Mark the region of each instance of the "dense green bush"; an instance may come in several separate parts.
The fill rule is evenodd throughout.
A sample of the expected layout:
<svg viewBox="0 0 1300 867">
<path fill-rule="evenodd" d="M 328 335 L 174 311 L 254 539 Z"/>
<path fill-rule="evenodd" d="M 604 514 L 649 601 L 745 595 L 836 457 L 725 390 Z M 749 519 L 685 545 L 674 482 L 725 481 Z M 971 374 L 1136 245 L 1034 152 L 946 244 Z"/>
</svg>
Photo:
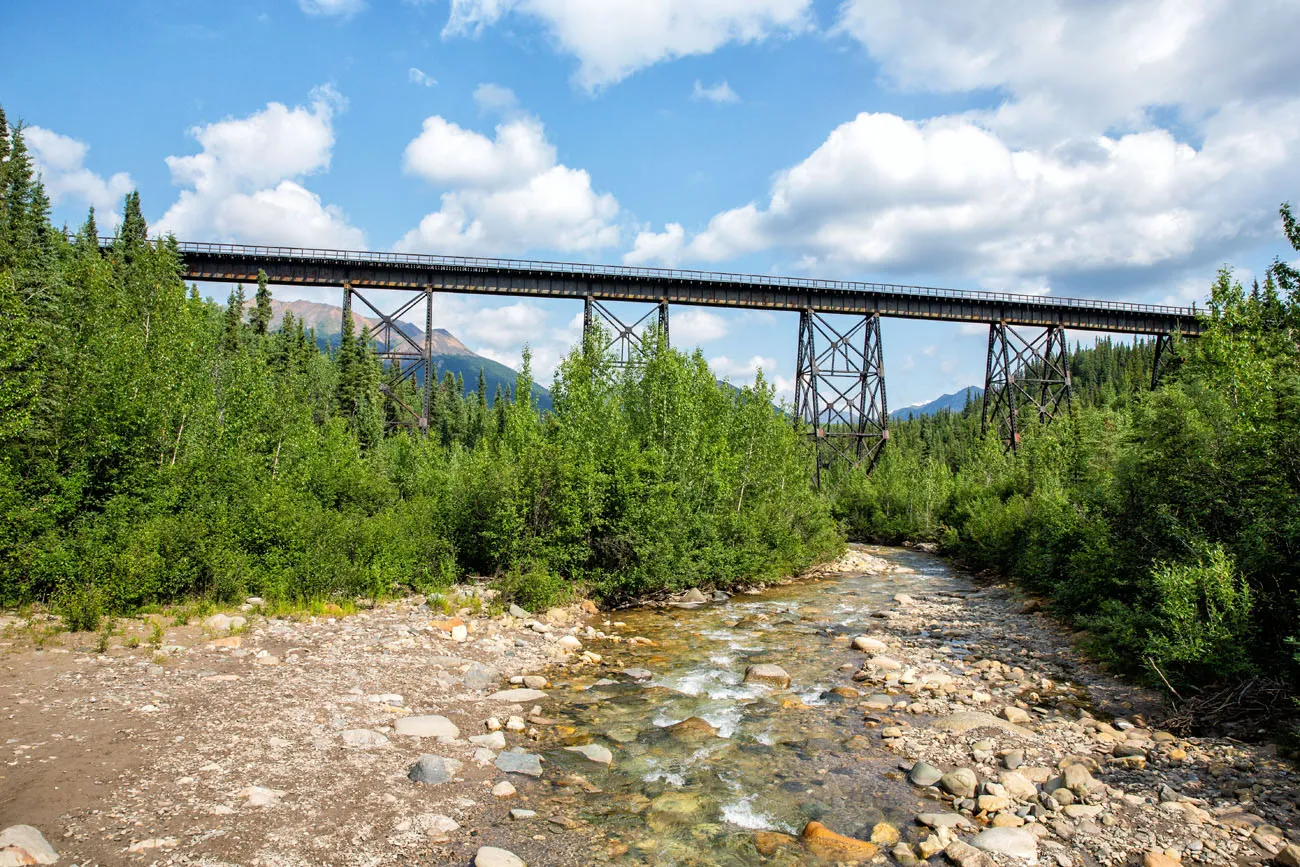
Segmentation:
<svg viewBox="0 0 1300 867">
<path fill-rule="evenodd" d="M 527 365 L 511 395 L 466 394 L 457 379 L 430 377 L 433 435 L 420 436 L 380 393 L 381 371 L 370 337 L 346 327 L 337 351 L 327 352 L 290 317 L 274 333 L 265 329 L 270 290 L 261 286 L 249 322 L 241 286 L 222 307 L 185 288 L 172 241 L 151 242 L 134 193 L 110 250 L 100 251 L 93 216 L 71 242 L 50 226 L 44 193 L 22 151 L 22 139 L 0 125 L 0 538 L 0 605 L 53 600 L 78 626 L 98 622 L 99 616 L 192 596 L 227 601 L 253 594 L 273 600 L 436 592 L 469 573 L 499 576 L 509 596 L 533 608 L 581 591 L 612 599 L 697 584 L 722 586 L 784 574 L 836 553 L 843 541 L 827 505 L 809 486 L 812 455 L 803 438 L 772 406 L 772 390 L 761 379 L 738 391 L 718 386 L 701 355 L 687 356 L 651 339 L 644 367 L 620 373 L 591 345 L 575 349 L 556 376 L 553 413 L 536 410 Z M 407 381 L 398 390 L 406 405 L 421 404 L 420 384 Z"/>
<path fill-rule="evenodd" d="M 1088 631 L 1091 649 L 1118 668 L 1191 687 L 1253 676 L 1284 677 L 1300 693 L 1300 670 L 1293 648 L 1300 629 L 1300 411 L 1300 277 L 1278 260 L 1263 283 L 1247 290 L 1223 271 L 1213 284 L 1202 336 L 1176 343 L 1175 363 L 1156 391 L 1149 388 L 1153 344 L 1117 345 L 1105 340 L 1071 359 L 1075 399 L 1072 411 L 1045 428 L 1023 417 L 1024 442 L 1016 456 L 1004 455 L 999 441 L 981 437 L 979 407 L 895 425 L 886 457 L 870 478 L 847 479 L 834 493 L 834 508 L 857 536 L 886 540 L 932 539 L 974 567 L 994 570 L 1049 598 L 1057 611 Z M 1295 223 L 1285 207 L 1282 221 L 1293 246 L 1300 249 Z"/>
</svg>

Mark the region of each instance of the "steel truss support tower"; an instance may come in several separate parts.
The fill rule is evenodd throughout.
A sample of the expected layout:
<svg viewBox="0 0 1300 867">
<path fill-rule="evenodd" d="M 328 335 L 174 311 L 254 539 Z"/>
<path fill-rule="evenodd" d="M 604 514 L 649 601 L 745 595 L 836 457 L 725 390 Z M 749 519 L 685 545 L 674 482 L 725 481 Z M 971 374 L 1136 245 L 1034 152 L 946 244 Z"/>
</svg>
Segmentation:
<svg viewBox="0 0 1300 867">
<path fill-rule="evenodd" d="M 432 334 L 433 290 L 430 286 L 419 292 L 415 292 L 392 313 L 384 313 L 360 291 L 348 284 L 344 284 L 343 317 L 351 316 L 353 297 L 366 307 L 381 324 L 371 335 L 386 378 L 381 387 L 383 393 L 411 418 L 420 431 L 427 433 L 429 423 L 431 396 L 438 383 L 432 381 Z M 397 397 L 394 388 L 412 376 L 424 383 L 422 403 L 418 408 L 412 407 Z M 399 321 L 400 316 L 415 313 L 418 317 L 418 308 L 422 302 L 424 306 L 424 326 L 423 340 L 417 340 L 413 326 Z"/>
<path fill-rule="evenodd" d="M 1159 334 L 1156 338 L 1152 372 L 1151 387 L 1153 391 L 1158 387 L 1160 376 L 1164 369 L 1168 366 L 1169 354 L 1172 342 L 1172 334 Z"/>
<path fill-rule="evenodd" d="M 795 392 L 795 407 L 798 418 L 810 425 L 817 447 L 816 483 L 820 485 L 821 468 L 837 457 L 870 471 L 889 437 L 887 406 L 879 313 L 859 316 L 847 331 L 840 331 L 819 313 L 806 309 L 800 315 Z"/>
<path fill-rule="evenodd" d="M 592 297 L 587 295 L 584 304 L 583 333 L 584 346 L 596 323 L 601 326 L 604 342 L 596 350 L 613 354 L 615 368 L 620 370 L 643 365 L 646 353 L 650 348 L 653 329 L 659 329 L 666 343 L 669 338 L 669 306 L 667 301 L 661 301 L 652 309 L 630 324 L 624 322 L 603 304 Z M 657 315 L 657 320 L 651 319 Z"/>
<path fill-rule="evenodd" d="M 991 422 L 996 426 L 1005 448 L 1013 452 L 1020 444 L 1020 411 L 1027 406 L 1036 410 L 1041 423 L 1049 423 L 1064 405 L 1068 411 L 1070 405 L 1071 379 L 1065 332 L 1062 326 L 1052 326 L 1028 340 L 1004 322 L 997 322 L 990 325 L 985 387 L 983 399 L 982 430 L 986 432 Z"/>
</svg>

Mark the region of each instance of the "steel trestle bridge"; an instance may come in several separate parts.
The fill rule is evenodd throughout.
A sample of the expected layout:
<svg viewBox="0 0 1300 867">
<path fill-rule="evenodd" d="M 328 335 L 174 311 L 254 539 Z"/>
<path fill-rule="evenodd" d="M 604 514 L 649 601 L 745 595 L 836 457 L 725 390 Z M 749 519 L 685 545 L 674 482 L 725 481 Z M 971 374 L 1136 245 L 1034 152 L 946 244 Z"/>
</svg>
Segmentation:
<svg viewBox="0 0 1300 867">
<path fill-rule="evenodd" d="M 1156 371 L 1173 334 L 1195 336 L 1203 328 L 1194 309 L 1110 301 L 947 289 L 897 284 L 605 265 L 286 247 L 180 242 L 184 279 L 192 281 L 253 283 L 263 271 L 271 284 L 339 287 L 346 316 L 356 297 L 382 322 L 375 339 L 395 381 L 429 370 L 434 294 L 450 293 L 571 299 L 585 302 L 584 333 L 598 323 L 609 347 L 623 363 L 636 363 L 649 327 L 668 331 L 670 304 L 791 312 L 800 314 L 795 407 L 828 454 L 838 454 L 870 467 L 889 436 L 879 318 L 890 317 L 988 324 L 990 331 L 984 402 L 985 425 L 995 424 L 1009 450 L 1018 445 L 1017 414 L 1022 407 L 1035 411 L 1044 423 L 1069 404 L 1070 379 L 1065 329 L 1156 336 Z M 383 313 L 365 294 L 373 290 L 394 290 L 412 295 L 392 314 Z M 655 305 L 650 312 L 627 325 L 603 303 L 613 301 Z M 415 312 L 422 304 L 426 328 L 421 342 L 397 318 Z M 841 330 L 826 315 L 853 316 L 851 324 Z M 427 428 L 427 402 L 416 421 Z"/>
</svg>

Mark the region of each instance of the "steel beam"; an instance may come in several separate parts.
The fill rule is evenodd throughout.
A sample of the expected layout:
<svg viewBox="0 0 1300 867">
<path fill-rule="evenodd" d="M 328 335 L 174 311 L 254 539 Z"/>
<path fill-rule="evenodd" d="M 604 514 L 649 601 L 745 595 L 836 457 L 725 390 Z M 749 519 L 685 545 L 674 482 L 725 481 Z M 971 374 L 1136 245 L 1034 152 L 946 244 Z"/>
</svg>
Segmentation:
<svg viewBox="0 0 1300 867">
<path fill-rule="evenodd" d="M 1004 321 L 990 325 L 982 415 L 982 431 L 987 432 L 991 422 L 995 426 L 1006 451 L 1016 451 L 1020 444 L 1021 413 L 1028 407 L 1037 412 L 1039 423 L 1048 424 L 1061 410 L 1063 405 L 1068 412 L 1071 401 L 1071 378 L 1065 330 L 1062 326 L 1050 326 L 1028 340 Z"/>
<path fill-rule="evenodd" d="M 337 286 L 345 282 L 359 288 L 386 288 L 423 292 L 428 289 L 458 293 L 664 303 L 797 312 L 812 308 L 815 312 L 973 322 L 1045 328 L 1055 326 L 1110 332 L 1157 335 L 1178 332 L 1193 337 L 1202 328 L 1194 309 L 1122 302 L 947 289 L 896 284 L 614 266 L 239 245 L 179 243 L 186 281 L 253 282 L 260 268 L 274 284 Z"/>
<path fill-rule="evenodd" d="M 376 353 L 387 379 L 381 386 L 382 392 L 402 410 L 410 416 L 419 430 L 428 433 L 432 391 L 438 385 L 432 380 L 432 333 L 433 289 L 428 287 L 418 294 L 411 293 L 393 313 L 385 313 L 361 291 L 351 284 L 344 283 L 343 317 L 350 317 L 354 298 L 366 307 L 381 325 L 370 335 L 376 345 Z M 418 382 L 423 379 L 424 391 L 419 411 L 398 398 L 394 388 L 412 376 Z M 425 326 L 423 340 L 417 340 L 409 323 L 400 321 L 400 317 L 413 314 L 423 301 Z"/>
<path fill-rule="evenodd" d="M 820 487 L 821 468 L 837 458 L 870 471 L 889 437 L 887 406 L 879 313 L 858 317 L 847 330 L 841 331 L 816 311 L 809 309 L 800 314 L 795 390 L 795 408 L 798 418 L 809 425 L 817 447 L 816 482 Z"/>
<path fill-rule="evenodd" d="M 1151 389 L 1155 390 L 1158 386 L 1161 374 L 1167 365 L 1167 360 L 1172 342 L 1172 335 L 1166 334 L 1156 335 L 1151 384 Z"/>
<path fill-rule="evenodd" d="M 600 332 L 603 336 L 603 343 L 594 347 L 597 352 L 613 355 L 612 366 L 619 370 L 642 366 L 658 330 L 667 343 L 669 332 L 669 309 L 667 301 L 663 301 L 631 323 L 626 323 L 605 305 L 591 296 L 584 298 L 583 333 L 584 347 L 590 338 L 596 325 L 600 325 Z"/>
</svg>

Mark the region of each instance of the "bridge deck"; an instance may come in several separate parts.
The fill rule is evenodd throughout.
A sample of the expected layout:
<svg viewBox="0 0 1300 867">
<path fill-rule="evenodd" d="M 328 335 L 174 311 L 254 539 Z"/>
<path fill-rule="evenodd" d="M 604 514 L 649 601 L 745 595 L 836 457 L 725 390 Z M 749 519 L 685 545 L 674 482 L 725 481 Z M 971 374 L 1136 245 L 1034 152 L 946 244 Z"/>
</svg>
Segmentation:
<svg viewBox="0 0 1300 867">
<path fill-rule="evenodd" d="M 271 283 L 409 290 L 498 295 L 652 302 L 734 308 L 856 314 L 876 313 L 890 317 L 1035 326 L 1057 325 L 1078 329 L 1139 334 L 1198 333 L 1201 327 L 1190 308 L 875 283 L 648 268 L 498 259 L 181 242 L 185 280 L 253 283 L 262 269 Z"/>
</svg>

